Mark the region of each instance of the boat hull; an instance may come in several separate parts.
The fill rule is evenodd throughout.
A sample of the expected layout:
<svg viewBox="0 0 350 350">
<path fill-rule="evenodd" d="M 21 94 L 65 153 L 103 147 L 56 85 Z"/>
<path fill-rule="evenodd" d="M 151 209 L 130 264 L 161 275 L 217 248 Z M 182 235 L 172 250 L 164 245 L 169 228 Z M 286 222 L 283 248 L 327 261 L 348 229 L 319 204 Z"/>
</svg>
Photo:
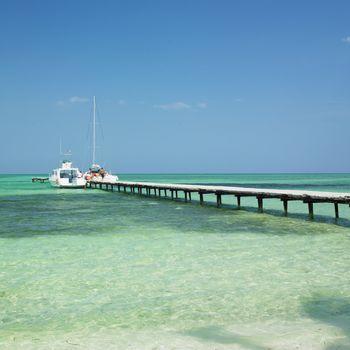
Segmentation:
<svg viewBox="0 0 350 350">
<path fill-rule="evenodd" d="M 59 188 L 74 189 L 85 188 L 86 186 L 86 180 L 82 178 L 77 179 L 77 181 L 70 182 L 66 181 L 60 181 L 65 179 L 56 179 L 50 178 L 50 183 L 52 187 Z"/>
<path fill-rule="evenodd" d="M 52 187 L 56 188 L 69 189 L 81 189 L 86 187 L 85 183 L 84 185 L 59 185 L 55 183 L 50 183 Z"/>
<path fill-rule="evenodd" d="M 90 179 L 91 182 L 95 182 L 93 181 L 99 182 L 112 183 L 116 183 L 120 180 L 119 179 L 117 176 L 108 174 L 107 175 L 103 177 L 101 176 L 95 176 Z"/>
</svg>

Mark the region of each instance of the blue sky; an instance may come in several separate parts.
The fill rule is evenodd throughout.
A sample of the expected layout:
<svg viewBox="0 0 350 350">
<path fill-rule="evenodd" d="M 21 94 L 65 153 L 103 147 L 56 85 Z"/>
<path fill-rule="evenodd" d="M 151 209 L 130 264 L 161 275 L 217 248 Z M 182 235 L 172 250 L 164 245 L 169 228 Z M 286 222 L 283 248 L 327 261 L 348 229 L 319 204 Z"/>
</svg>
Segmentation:
<svg viewBox="0 0 350 350">
<path fill-rule="evenodd" d="M 0 5 L 0 113 L 1 129 L 0 146 L 3 152 L 0 173 L 47 173 L 60 161 L 59 140 L 62 136 L 64 147 L 72 149 L 74 162 L 83 169 L 88 166 L 90 154 L 89 131 L 91 127 L 92 96 L 96 95 L 100 123 L 98 161 L 116 173 L 143 172 L 350 172 L 350 38 L 350 1 L 290 1 L 248 0 L 104 1 L 37 1 L 1 0 Z"/>
</svg>

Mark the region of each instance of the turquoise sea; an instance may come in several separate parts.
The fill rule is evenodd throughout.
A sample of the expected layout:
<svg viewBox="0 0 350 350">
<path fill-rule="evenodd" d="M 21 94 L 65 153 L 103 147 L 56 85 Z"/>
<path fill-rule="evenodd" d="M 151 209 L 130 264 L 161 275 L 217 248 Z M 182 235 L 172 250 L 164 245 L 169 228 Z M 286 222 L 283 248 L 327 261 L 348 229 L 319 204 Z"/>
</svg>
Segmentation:
<svg viewBox="0 0 350 350">
<path fill-rule="evenodd" d="M 306 204 L 291 201 L 289 217 L 283 217 L 282 204 L 277 200 L 264 200 L 265 213 L 258 213 L 255 199 L 242 198 L 243 211 L 236 208 L 236 200 L 230 196 L 223 196 L 224 208 L 216 209 L 213 198 L 206 196 L 207 205 L 199 206 L 195 197 L 192 203 L 159 198 L 91 190 L 62 190 L 50 188 L 48 184 L 31 183 L 31 175 L 0 175 L 0 349 L 251 349 L 255 350 L 270 349 L 350 349 L 350 207 L 340 205 L 340 219 L 335 221 L 333 205 L 315 204 L 315 221 L 308 220 Z M 120 176 L 121 180 L 151 181 L 156 182 L 221 184 L 238 186 L 350 192 L 350 174 L 323 174 L 153 175 L 125 175 Z"/>
</svg>

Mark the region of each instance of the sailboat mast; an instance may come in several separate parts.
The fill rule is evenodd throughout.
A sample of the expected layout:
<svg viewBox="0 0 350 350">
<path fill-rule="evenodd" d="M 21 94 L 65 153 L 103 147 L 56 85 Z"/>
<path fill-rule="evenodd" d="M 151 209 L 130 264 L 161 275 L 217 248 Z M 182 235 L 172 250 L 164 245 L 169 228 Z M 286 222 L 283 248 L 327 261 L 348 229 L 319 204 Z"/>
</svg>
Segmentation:
<svg viewBox="0 0 350 350">
<path fill-rule="evenodd" d="M 96 107 L 95 96 L 93 96 L 93 126 L 92 149 L 92 162 L 93 166 L 95 164 L 96 152 Z"/>
</svg>

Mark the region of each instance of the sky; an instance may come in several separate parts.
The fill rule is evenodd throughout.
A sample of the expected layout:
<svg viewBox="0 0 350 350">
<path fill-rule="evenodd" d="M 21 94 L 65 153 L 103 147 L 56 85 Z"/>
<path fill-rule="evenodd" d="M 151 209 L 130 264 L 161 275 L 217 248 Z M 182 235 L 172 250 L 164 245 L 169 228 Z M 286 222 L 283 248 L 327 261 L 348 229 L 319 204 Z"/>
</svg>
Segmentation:
<svg viewBox="0 0 350 350">
<path fill-rule="evenodd" d="M 138 0 L 92 1 L 0 0 L 0 145 L 2 152 L 0 173 L 48 173 L 59 164 L 61 158 L 59 146 L 61 138 L 64 150 L 71 150 L 74 164 L 86 170 L 91 160 L 92 96 L 96 96 L 98 122 L 97 145 L 97 162 L 116 173 L 199 173 L 350 172 L 350 1 L 248 0 Z"/>
</svg>

